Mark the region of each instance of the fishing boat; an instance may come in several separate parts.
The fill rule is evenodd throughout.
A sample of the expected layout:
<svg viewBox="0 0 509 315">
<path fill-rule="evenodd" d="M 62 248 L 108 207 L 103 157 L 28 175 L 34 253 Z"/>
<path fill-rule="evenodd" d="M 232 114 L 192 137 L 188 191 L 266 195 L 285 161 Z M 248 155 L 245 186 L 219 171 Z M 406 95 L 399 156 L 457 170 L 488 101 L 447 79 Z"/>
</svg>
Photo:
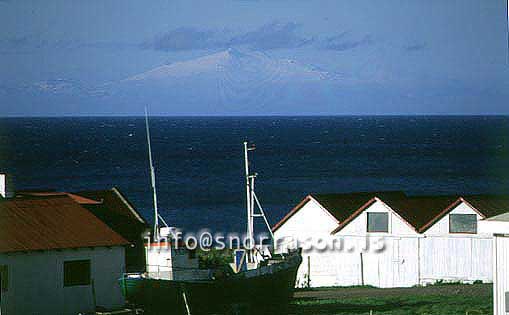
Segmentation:
<svg viewBox="0 0 509 315">
<path fill-rule="evenodd" d="M 254 189 L 254 184 L 257 173 L 250 173 L 248 155 L 254 148 L 244 141 L 244 153 L 247 221 L 246 238 L 251 242 L 251 246 L 235 250 L 233 259 L 234 263 L 213 269 L 199 269 L 197 265 L 175 266 L 175 259 L 169 261 L 170 265 L 157 266 L 157 273 L 152 264 L 145 273 L 125 274 L 120 281 L 122 291 L 128 302 L 143 308 L 150 314 L 187 314 L 185 315 L 228 313 L 233 309 L 246 308 L 257 314 L 266 313 L 278 314 L 278 310 L 286 307 L 293 294 L 298 269 L 302 261 L 301 251 L 297 249 L 283 254 L 273 254 L 273 246 L 264 252 L 262 244 L 254 244 L 254 218 L 263 218 L 274 241 L 273 235 L 262 207 Z M 145 118 L 154 208 L 154 240 L 159 241 L 162 230 L 168 231 L 168 226 L 158 212 L 155 173 L 152 160 L 148 116 L 146 112 Z M 165 261 L 167 253 L 158 250 L 155 261 Z M 179 276 L 179 270 L 184 274 L 192 276 Z M 164 223 L 163 227 L 159 227 L 159 222 Z"/>
</svg>

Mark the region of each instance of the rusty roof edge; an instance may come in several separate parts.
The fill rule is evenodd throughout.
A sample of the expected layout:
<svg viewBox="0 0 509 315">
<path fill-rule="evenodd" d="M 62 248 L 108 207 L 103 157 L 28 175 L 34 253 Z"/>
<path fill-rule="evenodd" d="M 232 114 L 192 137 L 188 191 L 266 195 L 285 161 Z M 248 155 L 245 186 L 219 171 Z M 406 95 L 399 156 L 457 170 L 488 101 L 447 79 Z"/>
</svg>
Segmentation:
<svg viewBox="0 0 509 315">
<path fill-rule="evenodd" d="M 462 197 L 458 197 L 457 199 L 445 208 L 438 214 L 421 227 L 418 230 L 419 233 L 423 233 L 431 227 L 456 207 L 462 202 Z"/>
<path fill-rule="evenodd" d="M 273 234 L 275 232 L 287 221 L 296 213 L 308 202 L 311 200 L 311 195 L 308 195 L 302 200 L 279 221 L 273 226 L 272 230 Z"/>
<path fill-rule="evenodd" d="M 391 211 L 402 221 L 405 223 L 413 230 L 417 233 L 419 233 L 418 228 L 411 223 L 401 215 L 398 209 L 391 206 L 386 202 L 377 196 L 375 198 Z"/>
<path fill-rule="evenodd" d="M 480 216 L 484 219 L 486 218 L 486 215 L 479 209 L 471 204 L 466 198 L 469 198 L 467 197 L 460 197 L 461 201 L 464 203 Z"/>
<path fill-rule="evenodd" d="M 8 251 L 0 251 L 0 254 L 9 254 L 20 253 L 41 252 L 57 251 L 68 250 L 75 250 L 91 248 L 98 248 L 102 247 L 106 248 L 117 247 L 124 247 L 130 245 L 131 243 L 124 239 L 125 243 L 113 244 L 100 244 L 92 246 L 88 246 L 68 247 L 58 247 L 46 249 L 24 249 Z"/>
<path fill-rule="evenodd" d="M 98 218 L 90 211 L 85 207 L 71 197 L 66 194 L 49 196 L 31 198 L 16 198 L 8 200 L 7 202 L 17 203 L 29 201 L 63 199 L 71 205 L 75 207 L 74 209 L 88 214 L 95 222 L 92 222 L 99 228 L 101 228 L 110 233 L 117 238 L 109 241 L 99 239 L 95 241 L 98 244 L 91 243 L 86 245 L 78 246 L 70 246 L 68 247 L 60 245 L 60 246 L 49 245 L 45 248 L 23 249 L 15 250 L 11 251 L 7 250 L 0 250 L 0 253 L 15 252 L 29 252 L 34 251 L 55 250 L 62 249 L 102 247 L 125 246 L 131 244 L 131 243 L 118 233 L 112 229 L 104 222 Z"/>
<path fill-rule="evenodd" d="M 310 200 L 312 200 L 318 204 L 320 208 L 336 222 L 336 224 L 339 224 L 339 220 L 327 209 L 312 195 L 310 195 Z"/>
<path fill-rule="evenodd" d="M 376 195 L 370 199 L 355 211 L 348 217 L 342 222 L 340 222 L 339 226 L 330 233 L 332 235 L 336 234 L 352 221 L 366 209 L 374 203 L 377 199 Z"/>
</svg>

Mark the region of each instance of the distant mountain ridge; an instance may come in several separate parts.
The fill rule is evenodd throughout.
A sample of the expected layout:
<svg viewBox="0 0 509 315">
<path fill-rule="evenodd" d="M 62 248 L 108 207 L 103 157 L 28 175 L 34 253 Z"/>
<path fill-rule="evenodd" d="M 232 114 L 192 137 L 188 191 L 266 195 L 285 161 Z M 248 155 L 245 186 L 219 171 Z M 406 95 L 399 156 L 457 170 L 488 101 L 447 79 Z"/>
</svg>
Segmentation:
<svg viewBox="0 0 509 315">
<path fill-rule="evenodd" d="M 198 109 L 203 112 L 212 114 L 220 107 L 234 113 L 250 112 L 253 108 L 264 110 L 272 106 L 275 113 L 280 105 L 302 104 L 313 102 L 330 103 L 334 98 L 330 91 L 337 91 L 344 79 L 341 75 L 289 59 L 272 57 L 263 52 L 233 48 L 228 49 L 185 61 L 162 65 L 111 84 L 106 87 L 112 102 L 135 103 L 149 103 L 159 111 L 169 111 L 178 106 Z"/>
<path fill-rule="evenodd" d="M 142 73 L 127 78 L 122 82 L 137 81 L 162 80 L 172 78 L 180 78 L 195 75 L 214 74 L 227 76 L 258 77 L 256 78 L 269 77 L 275 80 L 292 79 L 297 80 L 301 79 L 306 80 L 328 80 L 335 79 L 335 76 L 326 71 L 320 70 L 313 67 L 301 64 L 293 60 L 287 59 L 274 59 L 261 52 L 242 50 L 235 48 L 229 48 L 229 49 L 190 60 L 160 66 Z"/>
</svg>

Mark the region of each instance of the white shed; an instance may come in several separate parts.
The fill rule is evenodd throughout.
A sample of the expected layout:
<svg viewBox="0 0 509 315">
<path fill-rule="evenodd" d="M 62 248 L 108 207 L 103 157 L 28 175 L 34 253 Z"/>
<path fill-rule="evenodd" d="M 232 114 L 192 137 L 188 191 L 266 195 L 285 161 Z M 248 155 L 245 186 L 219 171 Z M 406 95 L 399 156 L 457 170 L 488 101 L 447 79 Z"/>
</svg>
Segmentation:
<svg viewBox="0 0 509 315">
<path fill-rule="evenodd" d="M 317 194 L 309 195 L 282 219 L 273 229 L 280 250 L 294 246 L 297 239 L 304 250 L 304 262 L 299 269 L 297 286 L 336 286 L 369 285 L 380 287 L 407 287 L 442 281 L 452 281 L 469 282 L 479 281 L 488 282 L 492 281 L 491 264 L 491 235 L 477 232 L 477 222 L 491 214 L 499 212 L 504 208 L 495 207 L 488 201 L 499 200 L 509 209 L 509 202 L 498 196 L 410 196 L 400 192 L 379 192 L 377 193 Z M 342 243 L 347 248 L 309 249 L 311 243 L 315 245 L 319 238 L 323 244 Z M 383 250 L 366 249 L 366 244 L 378 240 L 383 244 Z"/>
<path fill-rule="evenodd" d="M 486 233 L 490 233 L 494 235 L 493 242 L 493 263 L 492 265 L 493 271 L 494 295 L 493 293 L 494 310 L 493 315 L 505 315 L 509 314 L 509 213 L 505 213 L 503 214 L 489 218 L 480 222 L 480 230 Z"/>
<path fill-rule="evenodd" d="M 118 281 L 125 270 L 125 261 L 124 246 L 129 243 L 95 216 L 66 195 L 59 196 L 0 199 L 0 313 L 9 315 L 13 314 L 68 315 L 94 311 L 95 307 L 115 308 L 123 306 L 124 302 Z"/>
</svg>

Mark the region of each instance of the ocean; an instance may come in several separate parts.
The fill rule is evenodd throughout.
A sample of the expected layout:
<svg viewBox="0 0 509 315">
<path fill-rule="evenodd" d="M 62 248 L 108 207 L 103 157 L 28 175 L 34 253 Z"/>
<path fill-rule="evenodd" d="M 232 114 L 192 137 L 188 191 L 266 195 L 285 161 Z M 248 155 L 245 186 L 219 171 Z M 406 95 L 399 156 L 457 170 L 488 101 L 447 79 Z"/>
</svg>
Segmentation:
<svg viewBox="0 0 509 315">
<path fill-rule="evenodd" d="M 446 193 L 509 193 L 509 117 L 369 116 L 331 117 L 150 117 L 154 163 L 156 170 L 159 205 L 162 215 L 170 225 L 192 232 L 204 228 L 219 232 L 243 232 L 245 223 L 245 199 L 243 169 L 243 141 L 248 140 L 256 145 L 251 166 L 258 174 L 256 186 L 257 194 L 272 225 L 309 193 L 326 193 L 364 191 L 401 190 L 411 193 L 441 194 Z M 52 189 L 62 191 L 72 191 L 119 188 L 150 222 L 152 209 L 144 117 L 91 117 L 87 118 L 0 118 L 0 171 L 12 174 L 16 189 Z"/>
</svg>

